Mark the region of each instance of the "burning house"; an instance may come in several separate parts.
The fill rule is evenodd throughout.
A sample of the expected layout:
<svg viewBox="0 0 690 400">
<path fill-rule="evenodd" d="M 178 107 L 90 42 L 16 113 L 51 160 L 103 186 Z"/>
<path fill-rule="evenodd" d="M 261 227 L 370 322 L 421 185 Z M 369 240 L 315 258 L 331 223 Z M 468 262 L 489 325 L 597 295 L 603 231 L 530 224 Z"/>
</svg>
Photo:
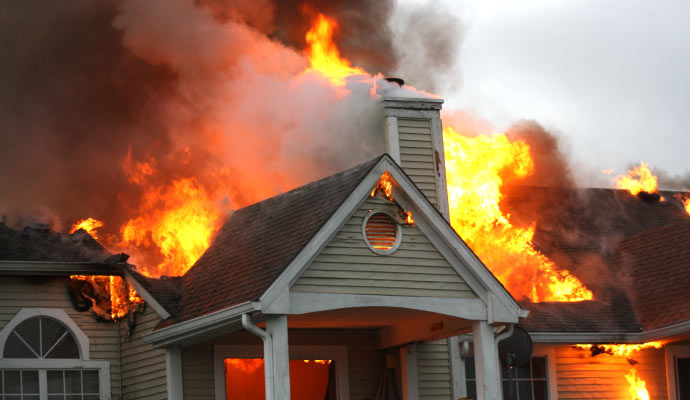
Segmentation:
<svg viewBox="0 0 690 400">
<path fill-rule="evenodd" d="M 337 22 L 316 11 L 306 34 L 305 59 L 272 39 L 291 31 L 259 35 L 271 25 L 250 12 L 252 21 L 240 24 L 214 1 L 204 7 L 183 1 L 166 11 L 188 17 L 205 44 L 209 33 L 228 50 L 227 55 L 176 35 L 180 51 L 160 29 L 149 29 L 154 21 L 144 3 L 125 2 L 114 22 L 128 51 L 150 64 L 136 74 L 143 86 L 161 84 L 175 99 L 156 98 L 165 105 L 134 133 L 156 126 L 158 114 L 174 113 L 170 137 L 131 140 L 116 161 L 128 186 L 116 186 L 120 209 L 105 201 L 94 201 L 112 213 L 120 231 L 97 232 L 104 222 L 89 218 L 79 221 L 68 235 L 40 226 L 15 229 L 0 222 L 0 400 L 229 399 L 449 400 L 454 399 L 688 399 L 690 376 L 690 201 L 687 194 L 662 192 L 642 181 L 650 174 L 620 180 L 620 189 L 575 189 L 566 184 L 528 185 L 523 180 L 536 172 L 535 153 L 527 141 L 507 135 L 463 136 L 441 121 L 442 99 L 377 75 L 373 76 L 341 57 L 332 39 Z M 290 154 L 274 143 L 300 129 L 313 133 L 294 144 Z M 230 140 L 217 133 L 229 127 L 249 136 L 246 142 Z M 320 155 L 306 158 L 296 149 L 315 144 Z M 162 77 L 148 69 L 169 66 L 175 72 Z M 149 146 L 144 152 L 131 146 L 139 140 Z M 113 254 L 104 247 L 133 254 Z M 126 60 L 128 68 L 140 61 Z"/>
</svg>

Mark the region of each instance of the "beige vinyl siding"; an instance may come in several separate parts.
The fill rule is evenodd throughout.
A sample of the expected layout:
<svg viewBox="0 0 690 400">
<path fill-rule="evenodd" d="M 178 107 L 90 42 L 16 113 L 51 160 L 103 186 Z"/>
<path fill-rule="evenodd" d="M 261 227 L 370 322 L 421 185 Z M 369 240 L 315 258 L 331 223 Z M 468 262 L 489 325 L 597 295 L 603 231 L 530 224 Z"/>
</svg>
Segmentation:
<svg viewBox="0 0 690 400">
<path fill-rule="evenodd" d="M 466 298 L 477 297 L 464 281 L 443 257 L 425 235 L 415 226 L 403 225 L 402 243 L 395 253 L 384 256 L 376 254 L 367 247 L 362 234 L 362 223 L 369 210 L 395 207 L 394 203 L 378 198 L 369 198 L 328 244 L 292 286 L 291 290 L 295 292 L 417 296 L 426 297 Z"/>
<path fill-rule="evenodd" d="M 608 399 L 627 400 L 631 398 L 625 376 L 630 371 L 631 367 L 624 357 L 602 354 L 591 358 L 589 350 L 576 349 L 569 346 L 557 346 L 555 350 L 556 358 L 556 374 L 558 395 L 559 399 Z M 646 381 L 646 387 L 652 400 L 658 400 L 667 399 L 666 377 L 665 370 L 665 357 L 663 349 L 646 349 L 633 353 L 632 358 L 639 363 L 635 366 L 641 379 Z"/>
<path fill-rule="evenodd" d="M 375 398 L 376 393 L 384 361 L 383 353 L 376 348 L 376 331 L 363 329 L 353 330 L 338 329 L 332 330 L 311 329 L 309 330 L 290 330 L 289 337 L 289 345 L 317 346 L 330 345 L 347 346 L 349 388 L 351 400 L 362 400 Z M 184 398 L 191 400 L 214 400 L 213 349 L 213 343 L 208 343 L 182 348 L 183 379 Z M 224 344 L 247 345 L 261 347 L 260 342 L 245 332 L 240 331 L 230 335 L 216 339 L 214 344 Z"/>
<path fill-rule="evenodd" d="M 89 311 L 85 312 L 77 312 L 73 307 L 68 292 L 68 278 L 28 277 L 1 276 L 0 281 L 0 330 L 23 308 L 61 308 L 74 321 L 89 339 L 90 355 L 91 360 L 105 360 L 110 362 L 111 376 L 111 395 L 113 399 L 120 399 L 120 375 L 118 325 L 114 323 L 98 321 L 95 315 Z"/>
<path fill-rule="evenodd" d="M 447 339 L 420 343 L 418 346 L 418 378 L 419 400 L 452 400 L 452 384 L 450 355 L 448 343 Z"/>
<path fill-rule="evenodd" d="M 147 306 L 145 312 L 136 315 L 136 323 L 133 330 L 127 338 L 126 321 L 121 322 L 122 350 L 121 354 L 123 387 L 123 399 L 143 399 L 158 400 L 167 398 L 167 388 L 165 354 L 165 349 L 155 349 L 149 344 L 143 343 L 142 336 L 151 332 L 160 321 L 160 317 L 151 306 Z"/>
<path fill-rule="evenodd" d="M 214 388 L 213 355 L 213 347 L 209 344 L 205 344 L 184 348 L 182 350 L 182 359 L 183 391 L 185 400 L 214 400 L 215 395 Z"/>
<path fill-rule="evenodd" d="M 432 204 L 437 205 L 437 201 L 435 162 L 432 138 L 431 120 L 427 119 L 398 118 L 398 127 L 401 162 L 401 166 L 411 179 L 430 201 Z"/>
</svg>

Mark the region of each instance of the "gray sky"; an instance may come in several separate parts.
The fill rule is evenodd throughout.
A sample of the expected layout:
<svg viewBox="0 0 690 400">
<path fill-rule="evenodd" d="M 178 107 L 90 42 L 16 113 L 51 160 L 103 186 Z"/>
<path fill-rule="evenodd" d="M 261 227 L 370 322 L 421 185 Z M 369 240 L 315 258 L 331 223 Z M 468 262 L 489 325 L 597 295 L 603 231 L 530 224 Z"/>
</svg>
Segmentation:
<svg viewBox="0 0 690 400">
<path fill-rule="evenodd" d="M 607 185 L 611 181 L 600 170 L 614 168 L 620 174 L 631 164 L 642 160 L 673 175 L 684 175 L 690 172 L 688 153 L 690 149 L 690 0 L 643 1 L 639 0 L 566 0 L 555 1 L 535 0 L 470 0 L 447 2 L 449 7 L 467 23 L 458 68 L 463 80 L 460 90 L 445 94 L 447 109 L 462 108 L 486 119 L 502 130 L 518 119 L 534 119 L 560 136 L 574 166 L 585 167 L 577 176 L 580 183 L 595 186 Z"/>
</svg>

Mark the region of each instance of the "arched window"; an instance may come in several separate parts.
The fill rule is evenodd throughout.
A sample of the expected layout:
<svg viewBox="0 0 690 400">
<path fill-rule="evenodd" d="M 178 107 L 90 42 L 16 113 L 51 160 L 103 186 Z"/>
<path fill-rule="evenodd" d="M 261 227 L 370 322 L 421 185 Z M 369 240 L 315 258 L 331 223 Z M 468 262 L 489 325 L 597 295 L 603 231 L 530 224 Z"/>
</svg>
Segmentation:
<svg viewBox="0 0 690 400">
<path fill-rule="evenodd" d="M 89 360 L 89 339 L 62 309 L 34 308 L 24 308 L 0 331 L 0 399 L 29 400 L 98 400 L 110 398 L 110 374 L 109 361 Z"/>
</svg>

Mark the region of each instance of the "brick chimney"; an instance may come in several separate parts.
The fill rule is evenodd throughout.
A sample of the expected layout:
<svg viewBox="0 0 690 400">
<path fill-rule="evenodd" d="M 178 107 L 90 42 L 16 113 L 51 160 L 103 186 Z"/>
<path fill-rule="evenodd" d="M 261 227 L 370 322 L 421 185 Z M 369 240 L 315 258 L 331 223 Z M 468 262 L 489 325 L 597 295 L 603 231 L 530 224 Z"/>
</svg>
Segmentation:
<svg viewBox="0 0 690 400">
<path fill-rule="evenodd" d="M 440 113 L 443 103 L 442 99 L 427 98 L 383 97 L 381 102 L 384 118 L 384 132 L 386 151 L 403 169 L 411 179 L 430 201 L 439 210 L 447 221 L 449 216 L 442 128 Z"/>
</svg>

